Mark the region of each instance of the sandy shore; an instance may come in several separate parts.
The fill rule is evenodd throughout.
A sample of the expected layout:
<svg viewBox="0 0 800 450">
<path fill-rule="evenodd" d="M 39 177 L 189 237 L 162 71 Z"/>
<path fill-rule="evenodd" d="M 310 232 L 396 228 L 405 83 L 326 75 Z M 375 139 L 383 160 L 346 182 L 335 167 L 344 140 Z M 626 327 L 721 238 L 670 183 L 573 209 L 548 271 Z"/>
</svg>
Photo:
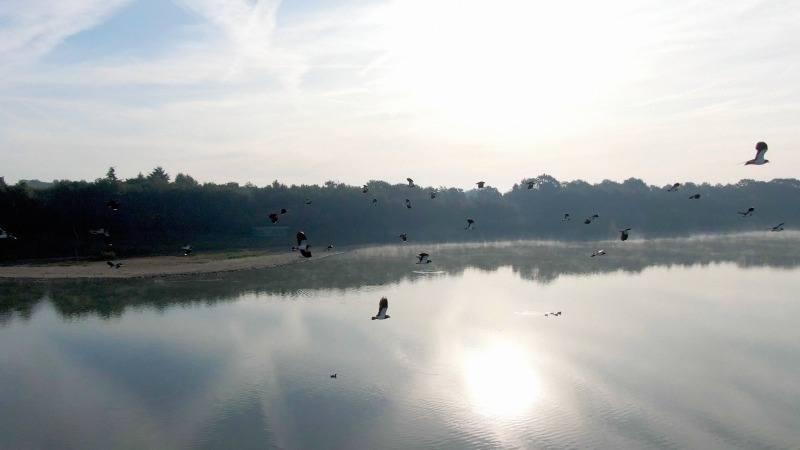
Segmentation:
<svg viewBox="0 0 800 450">
<path fill-rule="evenodd" d="M 203 255 L 146 257 L 114 260 L 124 265 L 118 269 L 109 267 L 105 261 L 94 261 L 66 262 L 39 264 L 25 264 L 6 266 L 0 266 L 0 279 L 21 279 L 96 278 L 137 278 L 230 272 L 278 266 L 297 262 L 302 259 L 298 253 L 294 252 L 253 254 L 253 252 L 235 253 Z"/>
</svg>

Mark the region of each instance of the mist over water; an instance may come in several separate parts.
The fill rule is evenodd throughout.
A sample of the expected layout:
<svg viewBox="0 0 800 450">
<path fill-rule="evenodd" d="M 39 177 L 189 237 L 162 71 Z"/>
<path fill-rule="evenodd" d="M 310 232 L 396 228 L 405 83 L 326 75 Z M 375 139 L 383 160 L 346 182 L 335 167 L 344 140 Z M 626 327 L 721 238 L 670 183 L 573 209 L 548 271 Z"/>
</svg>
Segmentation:
<svg viewBox="0 0 800 450">
<path fill-rule="evenodd" d="M 728 447 L 795 447 L 800 413 L 798 301 L 797 235 L 757 236 L 566 244 L 539 242 L 362 248 L 282 267 L 206 277 L 178 277 L 148 280 L 0 282 L 0 448 L 438 448 L 493 447 L 557 448 Z M 388 296 L 391 319 L 372 322 L 381 296 Z M 434 263 L 415 266 L 415 255 L 425 250 Z M 588 256 L 602 246 L 608 254 L 593 259 Z"/>
</svg>

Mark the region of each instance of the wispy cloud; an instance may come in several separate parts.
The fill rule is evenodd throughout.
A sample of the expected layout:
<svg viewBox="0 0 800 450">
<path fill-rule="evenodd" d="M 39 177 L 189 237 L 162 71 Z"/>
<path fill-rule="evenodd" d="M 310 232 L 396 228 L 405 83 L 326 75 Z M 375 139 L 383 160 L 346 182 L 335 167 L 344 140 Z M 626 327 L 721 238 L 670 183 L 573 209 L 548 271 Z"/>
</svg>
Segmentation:
<svg viewBox="0 0 800 450">
<path fill-rule="evenodd" d="M 0 21 L 3 25 L 0 29 L 0 57 L 7 61 L 30 61 L 45 55 L 62 42 L 65 38 L 93 27 L 102 22 L 120 8 L 135 0 L 79 0 L 60 2 L 54 2 L 46 0 L 5 0 L 0 5 Z"/>
</svg>

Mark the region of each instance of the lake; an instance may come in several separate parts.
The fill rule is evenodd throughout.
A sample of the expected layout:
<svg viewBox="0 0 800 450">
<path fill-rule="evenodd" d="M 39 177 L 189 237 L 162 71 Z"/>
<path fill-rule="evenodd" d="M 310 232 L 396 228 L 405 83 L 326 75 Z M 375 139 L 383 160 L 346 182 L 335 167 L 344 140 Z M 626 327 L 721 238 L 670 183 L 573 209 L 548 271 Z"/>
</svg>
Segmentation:
<svg viewBox="0 0 800 450">
<path fill-rule="evenodd" d="M 642 241 L 561 244 L 536 242 L 358 248 L 281 267 L 221 275 L 102 281 L 0 281 L 0 449 L 266 448 L 797 448 L 800 443 L 800 234 L 768 233 L 752 235 Z M 373 321 L 381 296 L 388 297 L 390 319 Z M 416 266 L 414 254 L 429 252 L 433 263 Z M 607 255 L 588 257 L 602 246 Z"/>
</svg>

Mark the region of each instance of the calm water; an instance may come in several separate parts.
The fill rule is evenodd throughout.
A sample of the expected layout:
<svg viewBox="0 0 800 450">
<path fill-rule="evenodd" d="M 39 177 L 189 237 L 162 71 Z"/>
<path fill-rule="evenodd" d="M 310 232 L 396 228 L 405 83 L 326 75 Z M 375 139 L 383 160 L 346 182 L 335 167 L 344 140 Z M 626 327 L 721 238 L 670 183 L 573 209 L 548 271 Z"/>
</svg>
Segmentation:
<svg viewBox="0 0 800 450">
<path fill-rule="evenodd" d="M 278 268 L 223 275 L 128 281 L 0 282 L 0 448 L 383 448 L 798 448 L 800 444 L 800 268 L 798 235 L 768 233 L 765 237 L 619 242 L 604 243 L 607 256 L 588 258 L 597 246 L 530 243 L 460 246 L 404 246 L 361 249 Z M 391 320 L 370 321 L 383 295 L 389 297 Z M 414 255 L 423 250 L 431 254 L 433 264 L 414 266 Z M 559 318 L 543 314 L 562 310 Z"/>
</svg>

